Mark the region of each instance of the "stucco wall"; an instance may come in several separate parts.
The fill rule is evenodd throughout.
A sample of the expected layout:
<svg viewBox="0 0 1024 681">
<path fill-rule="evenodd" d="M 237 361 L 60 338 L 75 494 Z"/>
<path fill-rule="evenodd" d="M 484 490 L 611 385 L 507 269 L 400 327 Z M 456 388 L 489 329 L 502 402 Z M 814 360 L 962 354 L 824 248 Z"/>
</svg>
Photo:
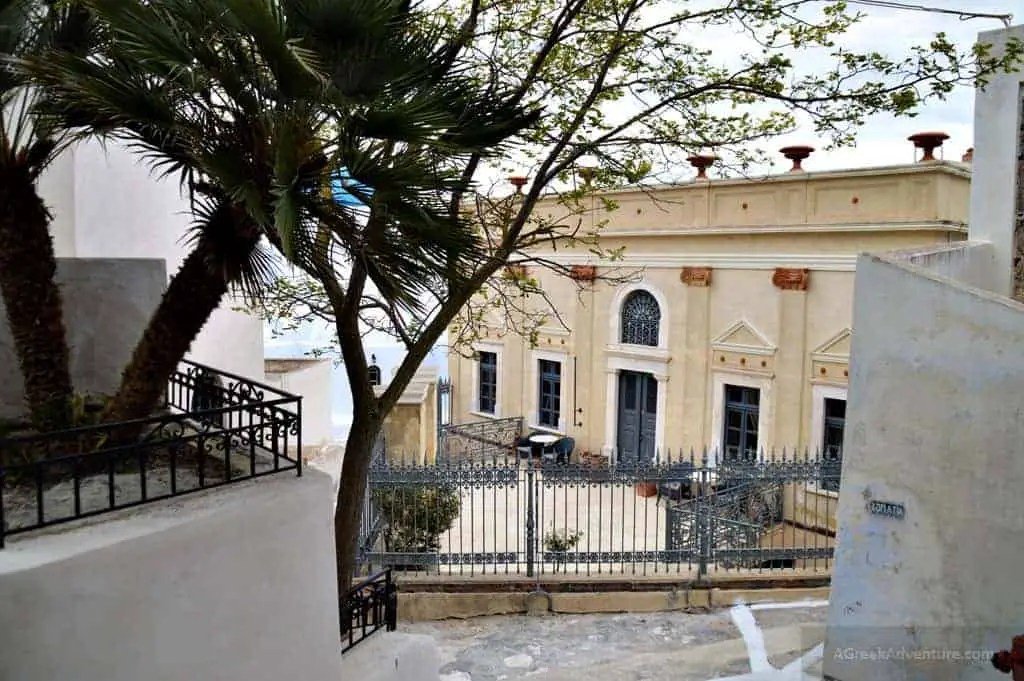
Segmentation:
<svg viewBox="0 0 1024 681">
<path fill-rule="evenodd" d="M 328 359 L 265 359 L 266 382 L 287 392 L 303 397 L 302 408 L 302 442 L 304 449 L 314 449 L 326 445 L 331 439 L 332 360 Z"/>
<path fill-rule="evenodd" d="M 1022 92 L 1024 70 L 997 74 L 989 78 L 986 87 L 976 91 L 974 113 L 975 180 L 972 184 L 970 211 L 971 240 L 986 241 L 993 243 L 994 272 L 998 282 L 993 288 L 998 294 L 1010 296 L 1013 292 L 1013 271 L 1015 259 L 1021 248 L 1014 234 L 1015 215 L 1018 209 L 1016 193 L 1020 153 L 1019 143 L 1013 143 L 1021 138 Z M 1024 25 L 979 33 L 979 43 L 992 45 L 994 55 L 1003 52 L 1010 39 L 1024 40 Z"/>
<path fill-rule="evenodd" d="M 338 681 L 341 670 L 333 544 L 331 480 L 327 475 L 308 469 L 301 478 L 285 474 L 152 506 L 74 529 L 10 540 L 0 559 L 0 680 L 151 681 Z"/>
<path fill-rule="evenodd" d="M 539 358 L 562 362 L 561 423 L 556 430 L 576 439 L 576 450 L 609 453 L 616 444 L 617 372 L 626 369 L 653 374 L 659 381 L 657 445 L 664 460 L 719 446 L 723 432 L 723 385 L 734 384 L 760 388 L 759 445 L 763 448 L 817 450 L 822 444 L 824 398 L 842 398 L 846 387 L 856 256 L 863 252 L 946 247 L 963 239 L 971 169 L 960 163 L 932 162 L 906 166 L 826 173 L 789 174 L 757 180 L 715 180 L 653 190 L 657 196 L 637 191 L 611 192 L 618 209 L 606 214 L 595 201 L 594 223 L 608 220 L 601 233 L 601 248 L 624 250 L 621 262 L 600 262 L 580 248 L 544 252 L 544 257 L 565 266 L 595 264 L 604 281 L 583 285 L 539 267 L 529 268 L 560 317 L 541 329 L 534 349 L 495 316 L 474 349 L 498 353 L 497 417 L 524 416 L 529 428 L 537 424 Z M 660 302 L 664 337 L 658 349 L 619 346 L 617 324 L 625 291 L 635 286 L 651 291 Z M 478 362 L 452 352 L 448 368 L 454 384 L 453 417 L 457 423 L 489 418 L 477 411 Z M 810 271 L 805 290 L 788 290 L 774 283 L 776 268 Z M 710 270 L 710 286 L 685 280 L 687 270 Z M 985 269 L 981 251 L 972 252 L 972 269 Z"/>
<path fill-rule="evenodd" d="M 62 290 L 67 337 L 71 353 L 71 371 L 76 389 L 81 392 L 112 393 L 118 386 L 121 373 L 162 295 L 166 281 L 164 261 L 149 259 L 62 259 L 58 260 L 57 280 Z M 3 307 L 0 301 L 0 417 L 12 418 L 24 414 L 23 385 Z"/>
<path fill-rule="evenodd" d="M 58 257 L 101 258 L 154 258 L 166 260 L 167 277 L 173 276 L 189 249 L 189 231 L 193 221 L 188 201 L 181 196 L 176 176 L 157 180 L 146 165 L 122 146 L 112 141 L 104 146 L 94 141 L 86 141 L 65 152 L 44 174 L 40 181 L 40 193 L 54 215 L 51 226 Z M 257 380 L 263 380 L 263 347 L 262 322 L 256 317 L 232 310 L 238 302 L 226 301 L 213 315 L 191 348 L 190 359 Z"/>
<path fill-rule="evenodd" d="M 850 387 L 839 514 L 839 540 L 834 564 L 824 672 L 840 681 L 883 681 L 912 678 L 990 679 L 994 673 L 986 658 L 960 665 L 909 658 L 867 660 L 834 655 L 834 651 L 907 650 L 967 655 L 1008 646 L 1011 636 L 1024 630 L 1024 595 L 1017 570 L 1024 537 L 1024 517 L 1017 511 L 1024 482 L 1024 460 L 1020 455 L 1024 432 L 1019 395 L 1024 379 L 1024 306 L 953 281 L 895 257 L 864 256 L 858 261 Z M 903 504 L 906 516 L 901 520 L 867 512 L 870 500 Z"/>
</svg>

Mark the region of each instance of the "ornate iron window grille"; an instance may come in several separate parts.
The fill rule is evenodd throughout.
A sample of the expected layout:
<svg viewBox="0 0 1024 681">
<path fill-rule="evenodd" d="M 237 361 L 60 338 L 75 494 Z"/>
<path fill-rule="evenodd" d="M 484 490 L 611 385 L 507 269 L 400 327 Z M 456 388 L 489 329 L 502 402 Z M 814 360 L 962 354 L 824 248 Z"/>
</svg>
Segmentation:
<svg viewBox="0 0 1024 681">
<path fill-rule="evenodd" d="M 620 343 L 655 347 L 659 346 L 659 337 L 661 314 L 659 305 L 653 295 L 646 291 L 640 290 L 632 292 L 628 295 L 622 305 L 620 317 L 621 326 Z"/>
</svg>

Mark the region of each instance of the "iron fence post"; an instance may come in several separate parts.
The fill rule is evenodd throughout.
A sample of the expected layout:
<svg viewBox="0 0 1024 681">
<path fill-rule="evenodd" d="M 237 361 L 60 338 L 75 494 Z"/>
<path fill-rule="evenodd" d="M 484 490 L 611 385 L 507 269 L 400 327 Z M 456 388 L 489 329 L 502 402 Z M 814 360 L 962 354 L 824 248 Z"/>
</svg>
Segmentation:
<svg viewBox="0 0 1024 681">
<path fill-rule="evenodd" d="M 535 518 L 534 479 L 535 475 L 531 456 L 527 460 L 527 506 L 526 529 L 526 573 L 528 577 L 533 577 L 535 568 L 535 545 L 536 539 Z"/>
<path fill-rule="evenodd" d="M 296 443 L 297 451 L 296 462 L 297 476 L 302 477 L 303 460 L 302 443 L 302 406 L 303 398 L 301 395 L 297 397 L 297 424 Z"/>
<path fill-rule="evenodd" d="M 397 600 L 397 592 L 398 594 L 397 584 L 393 581 L 392 572 L 389 568 L 386 573 L 385 584 L 386 596 L 385 613 L 386 631 L 395 631 L 397 627 L 397 617 L 398 613 Z"/>
<path fill-rule="evenodd" d="M 707 575 L 710 558 L 712 538 L 710 535 L 712 530 L 707 511 L 707 492 L 709 488 L 710 480 L 709 469 L 705 466 L 700 470 L 696 502 L 694 506 L 694 522 L 696 526 L 696 534 L 698 545 L 698 581 L 705 579 Z"/>
</svg>

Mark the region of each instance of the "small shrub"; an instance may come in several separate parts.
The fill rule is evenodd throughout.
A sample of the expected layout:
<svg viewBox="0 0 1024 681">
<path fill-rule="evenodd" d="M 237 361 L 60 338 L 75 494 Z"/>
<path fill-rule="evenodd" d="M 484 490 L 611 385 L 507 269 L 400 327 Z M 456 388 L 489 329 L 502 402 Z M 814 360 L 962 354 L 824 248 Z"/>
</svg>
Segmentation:
<svg viewBox="0 0 1024 681">
<path fill-rule="evenodd" d="M 460 500 L 458 494 L 448 487 L 405 486 L 374 489 L 372 493 L 373 501 L 386 522 L 384 537 L 386 551 L 421 553 L 439 551 L 441 535 L 452 527 L 460 512 Z"/>
<path fill-rule="evenodd" d="M 547 551 L 554 553 L 563 553 L 569 551 L 577 546 L 583 536 L 583 532 L 576 530 L 569 530 L 564 528 L 560 530 L 553 530 L 546 535 L 544 539 L 544 544 Z"/>
</svg>

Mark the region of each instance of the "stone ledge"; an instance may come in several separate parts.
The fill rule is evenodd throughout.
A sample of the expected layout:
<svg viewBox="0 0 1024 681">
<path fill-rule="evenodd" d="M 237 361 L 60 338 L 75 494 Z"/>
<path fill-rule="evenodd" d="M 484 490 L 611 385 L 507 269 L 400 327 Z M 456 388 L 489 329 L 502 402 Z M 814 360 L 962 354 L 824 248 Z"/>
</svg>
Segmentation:
<svg viewBox="0 0 1024 681">
<path fill-rule="evenodd" d="M 830 589 L 822 587 L 776 587 L 760 589 L 684 588 L 641 591 L 605 591 L 584 593 L 568 592 L 547 593 L 550 612 L 556 614 L 584 614 L 638 612 L 693 611 L 730 607 L 738 602 L 749 603 L 792 602 L 807 600 L 827 600 Z M 409 622 L 467 618 L 498 615 L 543 614 L 537 611 L 535 598 L 531 609 L 531 595 L 536 595 L 534 582 L 528 590 L 518 594 L 497 592 L 454 593 L 404 592 L 399 596 L 399 619 Z"/>
<path fill-rule="evenodd" d="M 396 580 L 401 593 L 526 593 L 535 589 L 539 581 L 542 589 L 550 593 L 591 593 L 615 591 L 629 592 L 662 591 L 681 588 L 764 589 L 788 589 L 828 587 L 831 581 L 831 573 L 807 571 L 788 574 L 736 573 L 713 575 L 698 580 L 695 574 L 681 573 L 674 575 L 665 574 L 645 576 L 600 575 L 584 576 L 548 575 L 539 579 L 520 576 L 485 575 L 467 576 L 427 576 L 397 575 Z"/>
</svg>

